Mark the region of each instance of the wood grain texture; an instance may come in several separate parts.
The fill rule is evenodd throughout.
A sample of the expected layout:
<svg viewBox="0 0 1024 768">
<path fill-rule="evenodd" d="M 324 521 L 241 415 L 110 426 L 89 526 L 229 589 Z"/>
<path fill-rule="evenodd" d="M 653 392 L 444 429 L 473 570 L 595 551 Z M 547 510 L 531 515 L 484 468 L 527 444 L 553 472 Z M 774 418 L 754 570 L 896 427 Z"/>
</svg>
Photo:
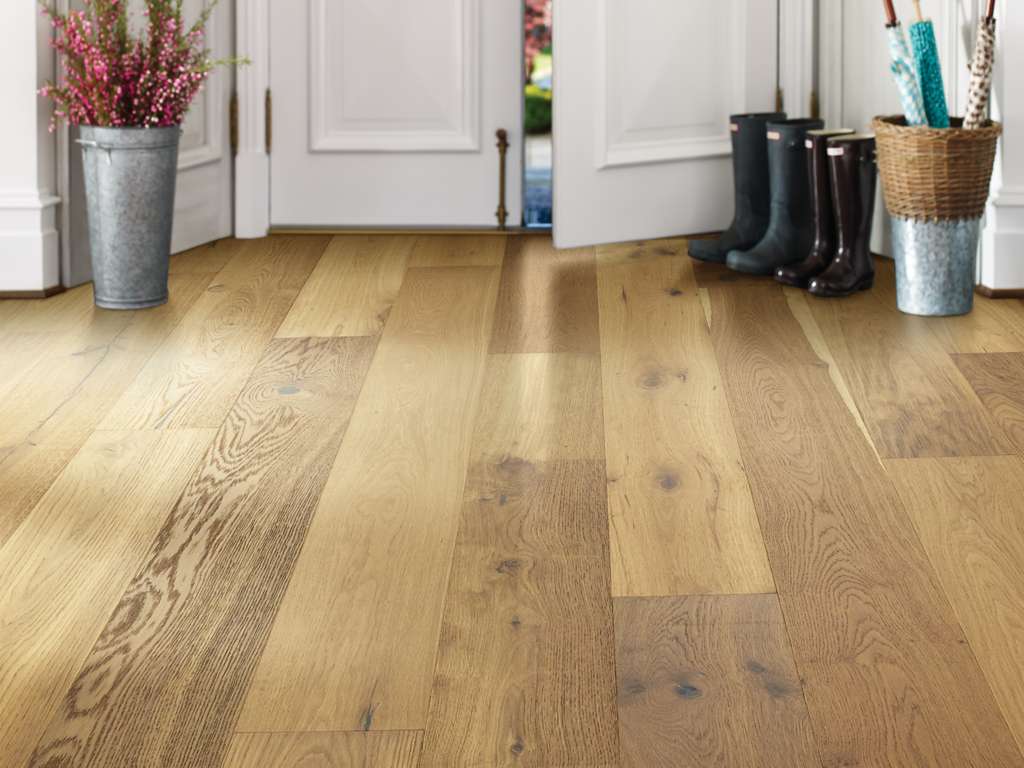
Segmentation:
<svg viewBox="0 0 1024 768">
<path fill-rule="evenodd" d="M 186 427 L 219 427 L 274 334 L 327 243 L 326 237 L 276 237 L 248 241 L 219 273 L 166 340 L 156 350 L 149 361 L 100 425 L 104 429 L 162 429 Z"/>
<path fill-rule="evenodd" d="M 158 346 L 166 339 L 205 289 L 210 276 L 176 275 L 170 278 L 171 300 L 163 307 L 133 312 L 112 312 L 93 308 L 90 294 L 85 312 L 74 311 L 74 317 L 63 317 L 59 325 L 43 332 L 36 361 L 24 371 L 3 396 L 3 417 L 0 421 L 0 545 L 5 541 L 22 521 L 143 368 Z"/>
<path fill-rule="evenodd" d="M 714 342 L 761 525 L 818 744 L 824 765 L 923 765 L 1018 766 L 1024 764 L 911 523 L 893 487 L 833 387 L 826 367 L 803 338 L 780 290 L 730 290 L 712 289 Z"/>
<path fill-rule="evenodd" d="M 213 435 L 212 430 L 184 430 L 169 434 L 154 433 L 100 432 L 91 436 L 0 552 L 0 764 L 23 767 L 115 606 Z"/>
<path fill-rule="evenodd" d="M 757 766 L 785 768 L 820 765 L 798 676 L 791 655 L 782 614 L 776 595 L 746 595 L 651 598 L 615 598 L 619 722 L 623 768 L 703 768 L 707 766 Z"/>
<path fill-rule="evenodd" d="M 148 557 L 131 582 L 45 734 L 34 757 L 34 765 L 100 765 L 219 766 L 250 678 L 268 634 L 320 493 L 338 449 L 374 349 L 375 339 L 276 340 L 270 345 L 154 543 Z"/>
<path fill-rule="evenodd" d="M 1020 748 L 1024 751 L 1024 460 L 1018 457 L 988 457 L 965 459 L 895 460 L 886 463 L 898 490 L 966 634 Z"/>
<path fill-rule="evenodd" d="M 490 349 L 491 353 L 570 352 L 596 353 L 599 349 L 594 252 L 591 248 L 556 250 L 548 238 L 518 236 L 509 239 L 505 257 Z"/>
<path fill-rule="evenodd" d="M 416 240 L 407 236 L 335 236 L 330 242 L 277 333 L 278 337 L 318 337 L 379 335 L 401 287 L 410 253 Z"/>
<path fill-rule="evenodd" d="M 241 733 L 235 735 L 223 768 L 416 768 L 419 756 L 422 731 L 388 731 L 384 732 L 318 732 L 296 733 Z"/>
<path fill-rule="evenodd" d="M 184 274 L 197 274 L 208 275 L 215 274 L 225 267 L 235 255 L 245 247 L 247 241 L 231 238 L 226 238 L 205 244 L 171 256 L 169 264 L 169 271 L 171 275 Z"/>
<path fill-rule="evenodd" d="M 614 594 L 639 596 L 771 592 L 775 590 L 705 318 L 683 241 L 654 243 L 600 248 L 598 254 L 598 282 L 604 410 Z"/>
<path fill-rule="evenodd" d="M 592 356 L 586 366 L 579 355 L 534 355 L 490 356 L 474 438 L 458 536 L 446 598 L 421 766 L 531 766 L 552 768 L 617 766 L 614 671 L 604 471 L 600 457 L 601 417 L 598 363 Z M 579 425 L 575 443 L 567 444 L 566 422 Z M 598 456 L 593 456 L 592 434 L 598 439 Z M 557 407 L 565 413 L 561 420 L 551 419 Z"/>
<path fill-rule="evenodd" d="M 1020 453 L 1024 455 L 1024 354 L 969 354 L 953 356 L 954 361 L 994 419 L 1009 437 Z"/>
<path fill-rule="evenodd" d="M 424 235 L 416 238 L 408 264 L 409 268 L 432 267 L 488 266 L 501 267 L 505 252 L 507 238 L 490 235 Z"/>
<path fill-rule="evenodd" d="M 840 301 L 810 301 L 811 310 L 850 388 L 880 455 L 884 458 L 900 458 L 1007 454 L 1013 447 L 995 421 L 987 413 L 933 333 L 928 319 L 905 315 L 871 291 Z"/>
<path fill-rule="evenodd" d="M 320 501 L 309 535 L 250 689 L 239 724 L 242 731 L 319 730 L 418 730 L 425 722 L 444 593 L 454 545 L 472 427 L 481 385 L 498 279 L 496 268 L 410 269 L 381 341 L 347 434 Z"/>
</svg>

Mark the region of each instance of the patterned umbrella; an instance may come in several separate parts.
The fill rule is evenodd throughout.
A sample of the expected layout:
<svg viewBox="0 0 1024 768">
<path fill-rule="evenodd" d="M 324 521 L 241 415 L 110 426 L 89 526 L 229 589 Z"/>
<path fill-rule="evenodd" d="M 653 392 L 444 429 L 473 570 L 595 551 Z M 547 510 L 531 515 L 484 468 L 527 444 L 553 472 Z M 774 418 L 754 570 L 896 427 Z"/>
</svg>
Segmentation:
<svg viewBox="0 0 1024 768">
<path fill-rule="evenodd" d="M 912 58 L 903 28 L 899 21 L 887 26 L 891 60 L 891 70 L 899 92 L 906 120 L 908 125 L 926 125 L 928 121 Z"/>
<path fill-rule="evenodd" d="M 909 31 L 928 123 L 932 128 L 949 128 L 950 123 L 936 41 L 932 22 L 923 18 L 919 0 L 913 0 L 918 21 L 911 25 Z"/>
<path fill-rule="evenodd" d="M 994 0 L 990 0 L 987 15 L 979 24 L 978 36 L 971 66 L 971 79 L 963 128 L 979 129 L 985 121 L 985 115 L 990 96 L 994 55 L 996 22 L 994 16 Z"/>
</svg>

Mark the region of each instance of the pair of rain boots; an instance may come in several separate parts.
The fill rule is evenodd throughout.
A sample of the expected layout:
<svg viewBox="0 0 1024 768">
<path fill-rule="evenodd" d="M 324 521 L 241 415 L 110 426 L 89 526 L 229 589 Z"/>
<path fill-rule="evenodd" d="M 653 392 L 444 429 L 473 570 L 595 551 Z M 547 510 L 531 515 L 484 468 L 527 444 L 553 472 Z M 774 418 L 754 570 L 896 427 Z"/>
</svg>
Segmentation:
<svg viewBox="0 0 1024 768">
<path fill-rule="evenodd" d="M 691 241 L 689 253 L 695 259 L 726 264 L 730 268 L 744 273 L 772 275 L 778 267 L 803 259 L 813 245 L 814 231 L 808 184 L 807 154 L 804 144 L 808 131 L 823 128 L 823 121 L 803 118 L 789 119 L 782 113 L 737 114 L 730 118 L 733 146 L 733 163 L 736 206 L 733 224 L 717 241 Z"/>
<path fill-rule="evenodd" d="M 870 247 L 877 181 L 874 137 L 843 129 L 830 131 L 818 130 L 809 132 L 806 142 L 814 228 L 814 243 L 805 259 L 794 264 L 777 267 L 775 277 L 781 283 L 807 289 L 811 294 L 824 297 L 846 296 L 873 287 L 874 268 Z"/>
</svg>

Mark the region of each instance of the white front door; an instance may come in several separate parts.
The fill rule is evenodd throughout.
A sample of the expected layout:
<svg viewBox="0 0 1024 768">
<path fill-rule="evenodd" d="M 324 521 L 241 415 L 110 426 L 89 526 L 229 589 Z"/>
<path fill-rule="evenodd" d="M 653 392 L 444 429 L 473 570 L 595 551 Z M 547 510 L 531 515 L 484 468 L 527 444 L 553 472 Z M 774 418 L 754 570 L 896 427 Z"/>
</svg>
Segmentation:
<svg viewBox="0 0 1024 768">
<path fill-rule="evenodd" d="M 777 64 L 777 2 L 773 0 L 716 0 L 712 2 L 653 0 L 558 0 L 554 5 L 554 238 L 559 247 L 659 237 L 724 229 L 731 219 L 733 206 L 728 114 L 774 108 Z"/>
<path fill-rule="evenodd" d="M 500 174 L 494 133 L 501 127 L 509 133 L 506 207 L 511 227 L 521 220 L 522 53 L 523 13 L 521 0 L 270 0 L 272 124 L 270 219 L 274 226 L 495 226 Z"/>
<path fill-rule="evenodd" d="M 219 67 L 194 102 L 186 118 L 181 139 L 171 252 L 176 253 L 232 234 L 233 188 L 229 124 L 229 104 L 233 87 L 233 70 Z M 71 129 L 68 150 L 67 178 L 62 183 L 62 191 L 69 202 L 62 240 L 62 283 L 68 287 L 91 281 L 92 275 L 88 238 L 87 213 L 80 149 L 74 142 L 78 132 Z M 214 58 L 226 58 L 233 55 L 234 0 L 220 0 L 207 29 L 207 43 Z M 195 19 L 203 4 L 203 0 L 184 0 L 185 18 L 188 23 Z M 137 0 L 132 6 L 137 23 L 141 23 L 139 16 L 140 4 Z M 70 7 L 82 8 L 82 0 L 75 0 Z"/>
</svg>

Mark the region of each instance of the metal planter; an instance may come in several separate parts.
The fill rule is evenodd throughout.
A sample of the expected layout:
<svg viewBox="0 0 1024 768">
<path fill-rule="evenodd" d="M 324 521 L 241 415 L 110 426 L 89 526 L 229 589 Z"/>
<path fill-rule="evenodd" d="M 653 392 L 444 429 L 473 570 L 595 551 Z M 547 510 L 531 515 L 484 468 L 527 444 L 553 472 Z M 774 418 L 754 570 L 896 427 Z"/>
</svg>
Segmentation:
<svg viewBox="0 0 1024 768">
<path fill-rule="evenodd" d="M 943 316 L 967 314 L 972 310 L 976 275 L 976 265 L 981 223 L 980 219 L 925 221 L 893 216 L 892 223 L 893 244 L 896 266 L 897 307 L 904 313 L 923 316 Z"/>
<path fill-rule="evenodd" d="M 95 303 L 100 307 L 110 309 L 136 309 L 161 305 L 168 300 L 168 273 L 180 130 L 177 126 L 162 128 L 125 128 L 81 126 L 79 142 L 82 146 Z"/>
</svg>

